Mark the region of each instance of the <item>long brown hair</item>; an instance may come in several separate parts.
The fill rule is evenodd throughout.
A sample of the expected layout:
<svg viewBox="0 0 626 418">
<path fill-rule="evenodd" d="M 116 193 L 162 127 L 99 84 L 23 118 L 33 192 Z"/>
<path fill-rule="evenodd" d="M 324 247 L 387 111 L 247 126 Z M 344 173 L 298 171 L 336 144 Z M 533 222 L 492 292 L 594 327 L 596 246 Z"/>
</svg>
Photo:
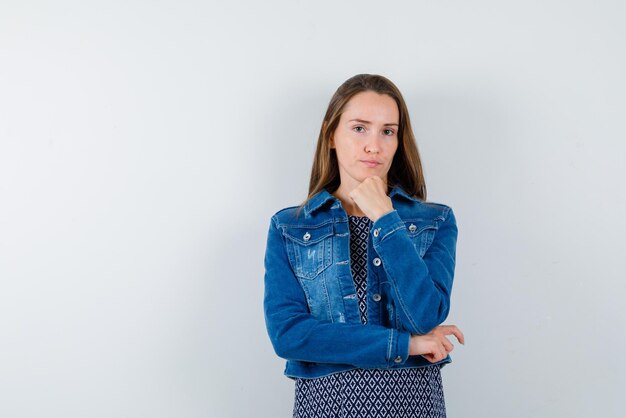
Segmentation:
<svg viewBox="0 0 626 418">
<path fill-rule="evenodd" d="M 340 182 L 339 168 L 335 150 L 330 147 L 330 139 L 337 127 L 341 116 L 346 105 L 352 97 L 361 92 L 370 91 L 387 95 L 394 99 L 398 107 L 399 112 L 398 147 L 387 176 L 389 190 L 395 186 L 400 186 L 409 194 L 421 200 L 426 200 L 426 189 L 420 157 L 412 129 L 408 110 L 405 102 L 398 88 L 388 79 L 380 75 L 360 74 L 348 79 L 339 87 L 330 100 L 319 135 L 311 173 L 308 196 L 302 206 L 312 197 L 323 189 L 331 193 L 339 188 Z"/>
</svg>

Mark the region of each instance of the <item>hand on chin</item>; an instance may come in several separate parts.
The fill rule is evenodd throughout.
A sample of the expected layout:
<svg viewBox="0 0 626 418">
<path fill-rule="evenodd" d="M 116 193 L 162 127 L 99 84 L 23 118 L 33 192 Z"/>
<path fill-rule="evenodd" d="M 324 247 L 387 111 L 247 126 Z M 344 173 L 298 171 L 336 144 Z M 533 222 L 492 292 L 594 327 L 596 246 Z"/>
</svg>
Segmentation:
<svg viewBox="0 0 626 418">
<path fill-rule="evenodd" d="M 365 214 L 369 218 L 374 222 L 379 218 L 385 214 L 393 211 L 392 201 L 387 194 L 387 186 L 385 181 L 379 176 L 369 176 L 362 181 L 358 186 L 348 194 L 352 199 Z"/>
</svg>

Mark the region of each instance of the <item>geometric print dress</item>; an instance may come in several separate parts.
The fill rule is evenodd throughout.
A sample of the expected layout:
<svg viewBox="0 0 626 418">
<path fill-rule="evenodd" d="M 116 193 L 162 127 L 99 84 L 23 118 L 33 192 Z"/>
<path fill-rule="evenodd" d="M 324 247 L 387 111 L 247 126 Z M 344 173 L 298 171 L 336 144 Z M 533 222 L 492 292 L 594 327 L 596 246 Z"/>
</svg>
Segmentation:
<svg viewBox="0 0 626 418">
<path fill-rule="evenodd" d="M 313 379 L 295 378 L 295 388 L 293 418 L 445 418 L 446 414 L 440 364 L 416 368 L 390 369 L 354 369 Z M 361 322 L 367 324 L 367 302 L 366 298 L 367 280 L 367 242 L 371 222 L 368 217 L 349 216 L 350 230 L 350 252 L 352 273 L 357 291 Z"/>
</svg>

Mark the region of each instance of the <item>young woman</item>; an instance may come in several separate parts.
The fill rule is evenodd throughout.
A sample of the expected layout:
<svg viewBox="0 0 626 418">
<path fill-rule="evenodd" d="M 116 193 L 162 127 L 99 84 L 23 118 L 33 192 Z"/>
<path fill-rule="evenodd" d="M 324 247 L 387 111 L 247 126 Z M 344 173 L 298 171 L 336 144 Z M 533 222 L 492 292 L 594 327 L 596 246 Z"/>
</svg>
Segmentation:
<svg viewBox="0 0 626 418">
<path fill-rule="evenodd" d="M 404 99 L 395 85 L 383 76 L 363 74 L 350 78 L 340 86 L 331 99 L 319 134 L 307 199 L 301 206 L 282 209 L 271 218 L 265 260 L 265 290 L 264 305 L 267 330 L 276 353 L 287 360 L 285 374 L 296 381 L 293 417 L 446 417 L 440 368 L 450 361 L 449 353 L 454 347 L 446 336 L 453 335 L 464 344 L 464 336 L 455 325 L 440 325 L 448 316 L 455 263 L 457 228 L 453 211 L 446 205 L 428 202 L 421 164 Z"/>
</svg>

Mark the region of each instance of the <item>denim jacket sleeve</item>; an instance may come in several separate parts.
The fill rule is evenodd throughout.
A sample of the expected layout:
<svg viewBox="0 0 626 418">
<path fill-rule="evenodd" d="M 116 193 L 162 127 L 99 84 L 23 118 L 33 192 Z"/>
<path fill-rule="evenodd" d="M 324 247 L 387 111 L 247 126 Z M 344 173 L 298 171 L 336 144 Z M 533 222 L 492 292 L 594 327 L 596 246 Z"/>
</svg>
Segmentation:
<svg viewBox="0 0 626 418">
<path fill-rule="evenodd" d="M 324 363 L 348 364 L 363 368 L 384 368 L 407 360 L 410 336 L 409 332 L 377 325 L 367 325 L 352 323 L 340 323 L 316 319 L 309 313 L 304 292 L 290 266 L 286 252 L 284 238 L 273 216 L 269 230 L 265 258 L 265 277 L 264 312 L 267 330 L 276 354 L 284 359 Z"/>
<path fill-rule="evenodd" d="M 398 309 L 399 317 L 404 329 L 408 330 L 413 334 L 426 334 L 445 320 L 449 312 L 451 291 L 454 275 L 457 232 L 456 220 L 451 208 L 445 207 L 432 243 L 422 258 L 409 238 L 405 224 L 396 210 L 382 216 L 373 224 L 371 233 L 374 247 L 382 260 L 391 290 L 391 294 Z"/>
</svg>

